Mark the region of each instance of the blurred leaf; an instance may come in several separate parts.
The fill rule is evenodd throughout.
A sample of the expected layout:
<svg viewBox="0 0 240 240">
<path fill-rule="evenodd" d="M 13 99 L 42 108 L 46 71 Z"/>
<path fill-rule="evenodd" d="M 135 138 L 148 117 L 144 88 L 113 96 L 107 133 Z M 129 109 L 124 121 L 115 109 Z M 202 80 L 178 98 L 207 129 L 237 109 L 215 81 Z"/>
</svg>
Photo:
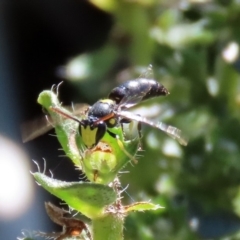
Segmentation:
<svg viewBox="0 0 240 240">
<path fill-rule="evenodd" d="M 186 24 L 178 24 L 166 30 L 164 30 L 157 26 L 158 27 L 153 27 L 151 30 L 151 37 L 161 44 L 169 46 L 176 49 L 186 47 L 186 46 L 201 43 L 202 45 L 211 43 L 214 39 L 214 35 L 209 31 L 205 29 L 206 22 L 203 20 L 198 22 L 189 24 L 185 23 Z"/>
</svg>

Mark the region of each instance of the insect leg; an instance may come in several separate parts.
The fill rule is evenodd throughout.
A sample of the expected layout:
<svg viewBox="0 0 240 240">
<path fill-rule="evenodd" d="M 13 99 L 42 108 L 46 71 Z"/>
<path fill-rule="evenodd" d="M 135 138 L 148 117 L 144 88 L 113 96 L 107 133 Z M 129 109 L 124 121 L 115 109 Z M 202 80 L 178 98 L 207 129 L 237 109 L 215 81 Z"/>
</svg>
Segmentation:
<svg viewBox="0 0 240 240">
<path fill-rule="evenodd" d="M 121 127 L 123 134 L 125 140 L 126 140 L 126 136 L 123 125 L 125 123 L 131 123 L 131 120 L 127 119 L 121 119 L 120 122 Z"/>
<path fill-rule="evenodd" d="M 137 123 L 137 127 L 139 138 L 139 150 L 142 150 L 142 145 L 143 147 L 142 142 L 142 126 L 141 122 L 139 122 Z"/>
</svg>

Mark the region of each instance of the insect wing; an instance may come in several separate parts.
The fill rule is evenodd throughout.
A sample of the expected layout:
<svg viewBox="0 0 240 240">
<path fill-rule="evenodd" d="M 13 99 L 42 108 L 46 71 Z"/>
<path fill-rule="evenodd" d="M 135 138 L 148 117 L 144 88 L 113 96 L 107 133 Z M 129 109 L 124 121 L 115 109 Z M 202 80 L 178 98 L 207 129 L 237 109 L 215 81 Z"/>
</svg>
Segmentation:
<svg viewBox="0 0 240 240">
<path fill-rule="evenodd" d="M 76 103 L 78 104 L 74 104 L 70 107 L 72 108 L 70 109 L 69 105 L 68 107 L 64 107 L 66 108 L 70 111 L 72 111 L 72 113 L 73 115 L 78 117 L 85 116 L 87 111 L 88 111 L 89 107 L 89 105 L 88 104 Z"/>
<path fill-rule="evenodd" d="M 150 85 L 146 84 L 141 84 L 141 89 L 139 89 L 139 91 L 134 93 L 134 92 L 129 93 L 129 94 L 122 99 L 119 105 L 124 107 L 129 108 L 137 104 L 142 101 L 142 100 L 147 93 L 148 92 L 150 91 Z M 145 72 L 144 70 L 137 79 L 128 81 L 130 85 L 129 86 L 130 88 L 137 89 L 137 85 L 139 85 L 139 80 L 142 79 L 153 79 L 153 72 L 152 65 L 150 64 Z"/>
<path fill-rule="evenodd" d="M 47 116 L 43 116 L 30 121 L 25 122 L 22 124 L 21 125 L 21 132 L 23 144 L 34 139 L 46 133 L 52 129 L 53 127 L 53 126 L 50 121 L 51 121 Z"/>
<path fill-rule="evenodd" d="M 143 100 L 143 99 L 150 90 L 151 88 L 151 87 L 146 81 L 146 84 L 142 84 L 145 79 L 139 79 L 139 78 L 137 79 L 128 81 L 124 84 L 128 84 L 128 88 L 132 90 L 130 91 L 124 96 L 119 104 L 119 107 L 124 108 L 129 108 L 137 104 Z M 142 80 L 143 80 L 143 81 L 139 81 Z"/>
<path fill-rule="evenodd" d="M 140 74 L 139 78 L 153 79 L 154 75 L 153 72 L 153 68 L 151 64 L 150 64 L 147 69 Z"/>
<path fill-rule="evenodd" d="M 161 130 L 167 134 L 174 139 L 176 139 L 181 145 L 186 146 L 188 143 L 188 141 L 186 137 L 182 134 L 181 130 L 177 128 L 166 124 L 162 122 L 154 123 L 146 118 L 143 117 L 132 113 L 127 111 L 122 111 L 118 113 L 117 114 L 117 115 L 123 118 L 127 118 L 128 119 L 133 120 L 144 123 Z"/>
<path fill-rule="evenodd" d="M 50 116 L 46 115 L 45 116 L 37 118 L 36 119 L 25 122 L 21 125 L 21 130 L 22 140 L 24 143 L 32 140 L 46 133 L 52 129 L 56 123 Z M 78 117 L 79 116 L 81 117 L 86 115 L 86 113 L 89 107 L 89 105 L 85 104 L 74 104 L 74 106 L 70 107 L 68 106 L 64 108 L 71 110 L 73 115 Z"/>
</svg>

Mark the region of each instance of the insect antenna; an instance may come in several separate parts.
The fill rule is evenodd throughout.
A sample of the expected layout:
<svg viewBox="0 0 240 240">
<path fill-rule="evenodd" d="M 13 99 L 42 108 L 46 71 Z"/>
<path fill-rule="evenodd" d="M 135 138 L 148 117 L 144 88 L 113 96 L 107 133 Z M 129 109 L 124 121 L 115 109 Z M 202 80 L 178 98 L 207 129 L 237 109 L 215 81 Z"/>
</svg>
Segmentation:
<svg viewBox="0 0 240 240">
<path fill-rule="evenodd" d="M 81 121 L 73 116 L 72 116 L 69 114 L 63 111 L 56 107 L 50 107 L 49 109 L 54 112 L 59 114 L 65 117 L 73 120 L 81 124 Z"/>
</svg>

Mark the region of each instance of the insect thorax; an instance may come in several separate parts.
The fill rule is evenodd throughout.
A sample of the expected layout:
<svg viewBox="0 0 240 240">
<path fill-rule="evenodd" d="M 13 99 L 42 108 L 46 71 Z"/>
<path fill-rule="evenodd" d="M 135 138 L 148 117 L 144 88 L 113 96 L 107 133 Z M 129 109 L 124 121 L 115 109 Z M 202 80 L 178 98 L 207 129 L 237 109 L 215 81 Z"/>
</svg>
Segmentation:
<svg viewBox="0 0 240 240">
<path fill-rule="evenodd" d="M 118 124 L 118 120 L 114 113 L 114 111 L 117 106 L 115 102 L 116 101 L 114 101 L 110 99 L 104 99 L 97 101 L 89 110 L 88 115 L 88 119 L 92 118 L 100 120 L 100 119 L 108 116 L 110 117 L 105 120 L 103 120 L 107 126 L 107 127 L 111 128 L 116 126 Z"/>
</svg>

